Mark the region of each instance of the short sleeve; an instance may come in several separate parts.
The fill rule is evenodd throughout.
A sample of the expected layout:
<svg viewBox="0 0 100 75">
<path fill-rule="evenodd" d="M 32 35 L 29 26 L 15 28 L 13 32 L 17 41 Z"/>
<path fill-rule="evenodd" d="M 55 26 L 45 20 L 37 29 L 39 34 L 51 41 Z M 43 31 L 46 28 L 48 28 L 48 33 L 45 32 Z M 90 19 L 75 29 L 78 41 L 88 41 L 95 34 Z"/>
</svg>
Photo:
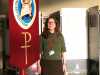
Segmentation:
<svg viewBox="0 0 100 75">
<path fill-rule="evenodd" d="M 64 38 L 62 34 L 61 34 L 60 38 L 61 44 L 61 52 L 65 52 L 66 50 Z"/>
<path fill-rule="evenodd" d="M 41 54 L 43 54 L 45 49 L 46 49 L 47 45 L 46 39 L 42 36 L 40 38 L 40 50 Z"/>
</svg>

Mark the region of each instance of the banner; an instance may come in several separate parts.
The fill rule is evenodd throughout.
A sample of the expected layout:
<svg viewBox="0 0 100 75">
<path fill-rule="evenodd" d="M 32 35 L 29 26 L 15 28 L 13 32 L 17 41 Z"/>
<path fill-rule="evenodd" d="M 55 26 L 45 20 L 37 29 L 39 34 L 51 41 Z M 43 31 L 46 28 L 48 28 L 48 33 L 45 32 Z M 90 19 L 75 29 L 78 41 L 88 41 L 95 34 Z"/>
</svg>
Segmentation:
<svg viewBox="0 0 100 75">
<path fill-rule="evenodd" d="M 22 69 L 27 67 L 35 62 L 39 59 L 39 32 L 38 16 L 39 6 L 39 1 L 37 0 L 9 0 L 9 54 L 10 58 L 9 60 L 11 65 Z"/>
</svg>

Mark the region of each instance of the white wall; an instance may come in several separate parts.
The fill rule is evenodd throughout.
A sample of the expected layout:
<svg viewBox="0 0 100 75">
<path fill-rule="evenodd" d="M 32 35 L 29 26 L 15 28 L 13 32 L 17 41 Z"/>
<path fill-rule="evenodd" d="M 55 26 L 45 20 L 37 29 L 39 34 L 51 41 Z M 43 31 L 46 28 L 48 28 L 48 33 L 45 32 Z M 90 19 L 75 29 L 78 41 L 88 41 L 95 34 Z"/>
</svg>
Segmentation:
<svg viewBox="0 0 100 75">
<path fill-rule="evenodd" d="M 87 9 L 85 8 L 63 8 L 61 11 L 61 17 L 62 25 L 61 23 L 62 27 L 62 32 L 64 36 L 65 40 L 66 47 L 67 51 L 67 56 L 64 58 L 69 59 L 87 59 L 88 57 L 88 39 L 87 24 L 86 19 L 87 19 L 86 17 L 87 13 Z"/>
</svg>

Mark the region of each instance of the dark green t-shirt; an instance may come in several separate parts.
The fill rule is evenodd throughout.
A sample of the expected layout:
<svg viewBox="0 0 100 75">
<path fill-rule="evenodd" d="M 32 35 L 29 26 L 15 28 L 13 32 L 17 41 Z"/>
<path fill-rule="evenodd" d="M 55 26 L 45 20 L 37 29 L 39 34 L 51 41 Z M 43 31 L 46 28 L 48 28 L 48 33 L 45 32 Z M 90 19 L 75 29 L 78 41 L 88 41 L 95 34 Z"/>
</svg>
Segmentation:
<svg viewBox="0 0 100 75">
<path fill-rule="evenodd" d="M 61 33 L 56 34 L 58 33 L 49 33 L 49 34 L 48 38 L 41 37 L 41 57 L 42 59 L 51 60 L 61 60 L 61 53 L 65 51 L 66 51 L 65 46 L 64 39 Z"/>
</svg>

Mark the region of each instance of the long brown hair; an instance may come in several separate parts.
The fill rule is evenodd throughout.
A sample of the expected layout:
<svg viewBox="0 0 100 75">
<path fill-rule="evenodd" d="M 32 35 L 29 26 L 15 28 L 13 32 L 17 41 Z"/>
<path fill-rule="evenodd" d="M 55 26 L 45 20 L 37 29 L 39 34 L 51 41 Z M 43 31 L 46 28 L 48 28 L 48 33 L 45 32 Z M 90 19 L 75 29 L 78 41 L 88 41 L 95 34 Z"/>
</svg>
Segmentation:
<svg viewBox="0 0 100 75">
<path fill-rule="evenodd" d="M 44 38 L 48 38 L 49 34 L 48 23 L 49 19 L 52 19 L 50 18 L 54 19 L 56 25 L 55 32 L 56 34 L 60 33 L 60 25 L 58 21 L 55 16 L 51 15 L 46 19 L 45 24 L 42 35 Z"/>
</svg>

